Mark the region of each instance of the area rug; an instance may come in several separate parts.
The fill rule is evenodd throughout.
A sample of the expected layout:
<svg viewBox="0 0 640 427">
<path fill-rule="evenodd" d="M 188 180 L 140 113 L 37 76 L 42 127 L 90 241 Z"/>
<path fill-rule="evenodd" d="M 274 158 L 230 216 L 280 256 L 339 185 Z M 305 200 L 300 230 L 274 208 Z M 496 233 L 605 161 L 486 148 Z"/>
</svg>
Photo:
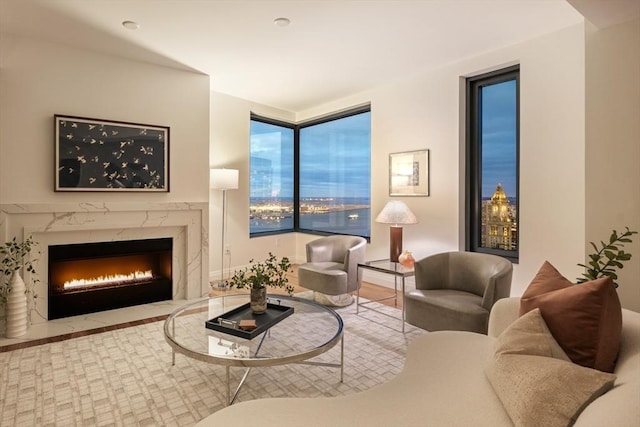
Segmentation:
<svg viewBox="0 0 640 427">
<path fill-rule="evenodd" d="M 176 365 L 171 367 L 171 351 L 163 336 L 163 321 L 146 324 L 8 352 L 0 354 L 0 426 L 191 426 L 210 414 L 224 407 L 225 391 L 225 368 L 176 355 Z M 355 305 L 337 309 L 344 321 L 344 382 L 340 384 L 339 369 L 295 364 L 253 369 L 238 396 L 237 402 L 268 397 L 306 397 L 347 395 L 371 388 L 388 381 L 398 374 L 403 366 L 407 344 L 426 331 L 407 325 L 405 334 L 401 332 L 400 310 L 373 303 L 368 306 L 388 315 L 361 308 L 357 315 Z M 321 356 L 325 360 L 339 361 L 338 346 Z M 236 385 L 244 371 L 239 368 L 231 368 Z"/>
</svg>

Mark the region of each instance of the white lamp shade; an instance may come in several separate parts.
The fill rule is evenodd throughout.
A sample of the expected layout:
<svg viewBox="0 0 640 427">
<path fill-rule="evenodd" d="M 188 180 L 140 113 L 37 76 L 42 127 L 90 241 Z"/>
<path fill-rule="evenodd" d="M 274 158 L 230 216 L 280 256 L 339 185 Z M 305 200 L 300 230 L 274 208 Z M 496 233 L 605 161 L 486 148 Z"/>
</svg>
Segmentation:
<svg viewBox="0 0 640 427">
<path fill-rule="evenodd" d="M 418 222 L 415 215 L 403 201 L 389 201 L 380 213 L 376 218 L 376 222 L 388 224 L 414 224 Z"/>
<path fill-rule="evenodd" d="M 238 183 L 239 171 L 235 169 L 211 169 L 210 174 L 210 187 L 213 189 L 225 190 L 234 189 L 238 189 Z"/>
</svg>

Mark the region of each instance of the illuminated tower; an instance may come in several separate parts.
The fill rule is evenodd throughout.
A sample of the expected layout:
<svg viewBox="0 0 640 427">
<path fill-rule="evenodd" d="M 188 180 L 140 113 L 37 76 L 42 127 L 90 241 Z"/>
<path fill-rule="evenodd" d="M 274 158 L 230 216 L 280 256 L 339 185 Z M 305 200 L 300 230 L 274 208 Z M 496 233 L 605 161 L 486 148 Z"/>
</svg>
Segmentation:
<svg viewBox="0 0 640 427">
<path fill-rule="evenodd" d="M 501 184 L 498 184 L 496 189 L 490 200 L 482 202 L 482 225 L 481 246 L 488 248 L 492 248 L 506 250 L 513 250 L 517 249 L 517 225 L 515 220 L 516 216 L 515 208 L 510 202 L 503 189 Z"/>
</svg>

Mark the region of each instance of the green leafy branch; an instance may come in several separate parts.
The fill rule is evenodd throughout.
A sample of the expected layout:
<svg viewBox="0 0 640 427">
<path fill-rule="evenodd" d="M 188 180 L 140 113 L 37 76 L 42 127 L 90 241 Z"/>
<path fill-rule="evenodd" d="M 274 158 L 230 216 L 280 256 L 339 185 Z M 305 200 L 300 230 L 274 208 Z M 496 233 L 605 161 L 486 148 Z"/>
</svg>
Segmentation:
<svg viewBox="0 0 640 427">
<path fill-rule="evenodd" d="M 596 252 L 589 255 L 589 260 L 588 265 L 578 264 L 586 270 L 581 277 L 577 279 L 577 283 L 582 283 L 599 278 L 608 276 L 612 278 L 614 285 L 618 287 L 616 281 L 618 277 L 615 270 L 616 268 L 620 269 L 624 268 L 622 262 L 630 260 L 631 254 L 624 251 L 623 247 L 625 243 L 632 243 L 631 236 L 638 233 L 637 231 L 631 231 L 626 226 L 626 231 L 620 234 L 614 229 L 607 243 L 600 241 L 601 248 L 598 248 L 595 243 L 590 242 Z"/>
<path fill-rule="evenodd" d="M 250 260 L 250 267 L 235 271 L 229 282 L 230 287 L 242 288 L 259 289 L 267 286 L 285 288 L 290 295 L 293 294 L 294 288 L 288 281 L 287 272 L 290 272 L 291 264 L 288 258 L 284 256 L 279 262 L 271 252 L 265 261 L 258 263 L 254 263 L 254 259 Z"/>
<path fill-rule="evenodd" d="M 34 302 L 37 296 L 34 291 L 35 286 L 39 281 L 35 276 L 36 272 L 33 263 L 37 261 L 36 259 L 29 259 L 29 255 L 37 244 L 34 240 L 32 236 L 30 236 L 22 242 L 17 242 L 15 237 L 10 241 L 6 242 L 0 246 L 0 305 L 5 304 L 8 296 L 11 291 L 10 284 L 10 279 L 13 273 L 24 267 L 27 272 L 31 273 L 33 277 L 30 283 L 27 283 L 27 288 L 26 293 L 32 295 Z"/>
</svg>

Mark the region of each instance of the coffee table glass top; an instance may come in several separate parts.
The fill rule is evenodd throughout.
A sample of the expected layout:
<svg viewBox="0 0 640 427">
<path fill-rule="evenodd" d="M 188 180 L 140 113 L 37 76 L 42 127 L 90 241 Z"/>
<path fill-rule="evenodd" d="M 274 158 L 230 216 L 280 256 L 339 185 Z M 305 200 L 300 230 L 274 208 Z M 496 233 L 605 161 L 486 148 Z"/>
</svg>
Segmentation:
<svg viewBox="0 0 640 427">
<path fill-rule="evenodd" d="M 340 316 L 333 310 L 309 300 L 284 295 L 268 294 L 269 304 L 281 304 L 294 309 L 293 314 L 285 318 L 263 333 L 258 335 L 251 340 L 206 328 L 204 323 L 249 302 L 249 294 L 237 294 L 208 298 L 185 305 L 172 313 L 164 323 L 165 339 L 175 351 L 196 359 L 227 366 L 269 366 L 297 362 L 314 357 L 329 350 L 339 342 L 343 333 L 343 322 Z"/>
</svg>

